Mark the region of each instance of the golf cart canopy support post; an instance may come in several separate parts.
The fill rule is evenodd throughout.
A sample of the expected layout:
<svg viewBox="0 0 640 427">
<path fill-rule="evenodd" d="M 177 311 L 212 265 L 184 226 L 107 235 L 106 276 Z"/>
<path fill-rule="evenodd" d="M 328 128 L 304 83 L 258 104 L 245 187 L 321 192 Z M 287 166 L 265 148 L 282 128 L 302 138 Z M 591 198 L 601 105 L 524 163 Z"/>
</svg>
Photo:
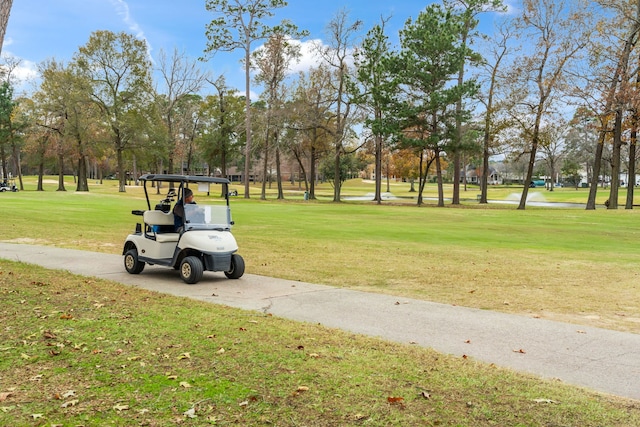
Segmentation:
<svg viewBox="0 0 640 427">
<path fill-rule="evenodd" d="M 228 187 L 230 183 L 229 179 L 218 177 L 188 175 L 163 174 L 144 174 L 139 179 L 144 182 L 143 186 L 145 195 L 147 201 L 148 209 L 151 210 L 150 200 L 147 191 L 147 187 L 146 185 L 147 181 L 158 182 L 180 183 L 180 189 L 181 190 L 184 185 L 188 183 L 213 183 L 222 185 L 222 193 L 224 194 L 227 205 L 229 204 L 229 200 Z M 180 190 L 179 197 L 179 199 L 182 195 Z"/>
</svg>

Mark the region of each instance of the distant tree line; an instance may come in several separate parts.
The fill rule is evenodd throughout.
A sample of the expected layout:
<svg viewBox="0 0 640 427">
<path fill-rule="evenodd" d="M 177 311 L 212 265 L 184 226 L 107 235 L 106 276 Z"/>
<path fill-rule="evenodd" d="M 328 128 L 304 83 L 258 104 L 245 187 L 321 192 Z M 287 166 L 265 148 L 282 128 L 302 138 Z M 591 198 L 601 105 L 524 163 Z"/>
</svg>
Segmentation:
<svg viewBox="0 0 640 427">
<path fill-rule="evenodd" d="M 509 12 L 500 0 L 445 0 L 428 6 L 406 22 L 397 34 L 388 34 L 388 16 L 369 29 L 341 9 L 327 25 L 324 42 L 315 46 L 316 65 L 295 75 L 291 70 L 301 56 L 301 40 L 309 34 L 286 20 L 271 26 L 266 25 L 287 2 L 280 0 L 205 0 L 206 9 L 213 14 L 202 59 L 189 59 L 183 52 L 163 53 L 152 64 L 144 42 L 125 32 L 95 31 L 67 64 L 52 58 L 39 65 L 39 85 L 30 95 L 16 96 L 14 71 L 18 63 L 9 59 L 3 67 L 0 88 L 0 158 L 1 176 L 21 179 L 23 171 L 38 174 L 40 191 L 44 174 L 58 173 L 58 190 L 65 190 L 63 175 L 70 172 L 76 177 L 76 191 L 89 191 L 88 181 L 115 174 L 121 191 L 142 172 L 194 173 L 229 176 L 231 168 L 245 182 L 245 197 L 249 197 L 249 180 L 262 181 L 261 199 L 266 197 L 266 183 L 276 182 L 279 198 L 284 198 L 283 183 L 294 179 L 291 164 L 298 170 L 295 177 L 313 199 L 318 177 L 332 181 L 335 201 L 340 202 L 343 180 L 367 170 L 376 182 L 375 200 L 381 204 L 383 179 L 392 176 L 416 183 L 419 203 L 427 180 L 438 183 L 438 206 L 444 206 L 444 182 L 453 182 L 452 204 L 458 204 L 468 164 L 480 172 L 480 203 L 486 203 L 490 159 L 497 155 L 522 169 L 523 194 L 518 209 L 525 209 L 529 182 L 537 176 L 562 177 L 577 186 L 584 171 L 589 182 L 588 209 L 594 209 L 597 189 L 610 177 L 609 209 L 618 208 L 619 174 L 626 172 L 630 180 L 625 207 L 632 209 L 636 174 L 639 70 L 640 0 L 523 0 L 521 9 Z M 224 76 L 213 76 L 202 68 L 216 51 L 243 51 L 246 81 L 244 93 L 227 85 Z M 252 84 L 263 88 L 258 100 L 249 99 Z M 286 162 L 290 174 L 282 174 Z"/>
</svg>

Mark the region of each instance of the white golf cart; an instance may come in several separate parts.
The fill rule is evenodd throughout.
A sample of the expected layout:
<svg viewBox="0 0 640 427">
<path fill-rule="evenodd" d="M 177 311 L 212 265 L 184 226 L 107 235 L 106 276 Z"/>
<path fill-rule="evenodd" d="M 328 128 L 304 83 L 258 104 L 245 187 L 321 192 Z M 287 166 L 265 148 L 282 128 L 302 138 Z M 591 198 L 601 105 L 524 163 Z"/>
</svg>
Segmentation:
<svg viewBox="0 0 640 427">
<path fill-rule="evenodd" d="M 145 264 L 172 267 L 178 270 L 183 281 L 189 284 L 196 284 L 202 277 L 204 271 L 222 271 L 229 279 L 239 279 L 244 273 L 245 267 L 243 258 L 237 253 L 238 247 L 235 239 L 231 232 L 232 221 L 229 204 L 229 179 L 213 177 L 160 174 L 148 174 L 140 177 L 142 181 L 147 203 L 147 210 L 135 210 L 131 213 L 142 217 L 142 223 L 137 223 L 135 232 L 127 236 L 123 250 L 125 270 L 132 274 L 138 274 L 143 271 Z M 185 188 L 222 196 L 206 197 L 206 204 L 184 204 L 184 225 L 177 231 L 174 225 L 174 215 L 171 210 L 172 199 L 183 200 Z M 161 188 L 163 182 L 169 189 L 166 197 L 152 209 L 147 185 L 150 181 L 157 188 Z M 208 203 L 218 199 L 220 203 Z"/>
</svg>

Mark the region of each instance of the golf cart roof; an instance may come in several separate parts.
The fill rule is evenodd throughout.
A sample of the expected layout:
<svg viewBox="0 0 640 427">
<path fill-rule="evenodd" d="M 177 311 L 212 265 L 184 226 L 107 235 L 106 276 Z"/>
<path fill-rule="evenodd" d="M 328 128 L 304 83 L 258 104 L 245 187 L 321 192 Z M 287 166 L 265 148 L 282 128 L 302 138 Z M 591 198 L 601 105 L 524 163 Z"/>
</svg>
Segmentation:
<svg viewBox="0 0 640 427">
<path fill-rule="evenodd" d="M 195 183 L 203 182 L 223 184 L 229 184 L 230 182 L 227 178 L 204 176 L 188 175 L 166 174 L 146 174 L 138 178 L 142 181 L 153 181 L 172 182 Z"/>
</svg>

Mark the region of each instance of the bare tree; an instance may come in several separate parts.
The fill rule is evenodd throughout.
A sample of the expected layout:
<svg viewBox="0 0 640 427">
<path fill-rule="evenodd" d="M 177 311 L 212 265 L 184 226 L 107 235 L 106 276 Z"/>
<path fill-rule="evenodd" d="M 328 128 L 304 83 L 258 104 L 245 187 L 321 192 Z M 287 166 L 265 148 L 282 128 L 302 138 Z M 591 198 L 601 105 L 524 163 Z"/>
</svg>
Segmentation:
<svg viewBox="0 0 640 427">
<path fill-rule="evenodd" d="M 549 114 L 560 91 L 567 70 L 585 47 L 589 41 L 591 27 L 587 22 L 588 15 L 578 2 L 570 5 L 564 0 L 524 0 L 523 13 L 519 20 L 519 28 L 532 45 L 532 51 L 527 52 L 520 60 L 514 71 L 513 89 L 518 92 L 518 108 L 513 110 L 513 116 L 521 125 L 528 142 L 529 162 L 524 182 L 524 186 L 518 209 L 525 209 L 530 182 L 532 178 L 540 139 L 540 132 L 544 117 Z"/>
<path fill-rule="evenodd" d="M 629 80 L 628 72 L 631 55 L 640 34 L 640 1 L 636 0 L 635 4 L 630 2 L 612 2 L 608 0 L 598 0 L 601 6 L 617 12 L 614 18 L 615 25 L 611 25 L 611 21 L 605 21 L 605 27 L 609 29 L 604 36 L 613 35 L 613 41 L 609 42 L 606 37 L 601 37 L 600 43 L 592 45 L 592 63 L 600 64 L 599 73 L 587 87 L 587 93 L 593 91 L 600 94 L 599 105 L 595 109 L 599 123 L 599 132 L 593 164 L 593 172 L 591 177 L 590 188 L 586 209 L 593 210 L 596 206 L 596 197 L 606 143 L 613 132 L 613 146 L 620 144 L 623 106 L 619 96 L 621 83 Z M 612 172 L 612 178 L 616 177 L 616 184 L 610 191 L 608 207 L 612 209 L 617 208 L 617 174 Z M 615 116 L 613 130 L 611 124 L 611 116 Z M 619 36 L 619 27 L 626 34 Z M 610 52 L 614 52 L 611 57 L 603 56 Z M 612 155 L 612 164 L 614 161 L 615 155 Z M 602 40 L 606 40 L 604 46 Z"/>
<path fill-rule="evenodd" d="M 333 87 L 334 93 L 332 101 L 332 127 L 326 130 L 333 136 L 334 154 L 334 202 L 340 202 L 341 183 L 341 156 L 344 152 L 344 143 L 348 128 L 350 119 L 352 119 L 354 105 L 351 101 L 347 87 L 347 79 L 351 67 L 352 53 L 355 42 L 355 38 L 362 25 L 362 21 L 358 20 L 349 23 L 349 13 L 342 8 L 329 23 L 326 29 L 328 38 L 328 46 L 318 46 L 318 51 L 322 59 L 333 72 Z"/>
<path fill-rule="evenodd" d="M 499 129 L 495 119 L 497 108 L 496 95 L 500 79 L 500 70 L 509 52 L 509 40 L 513 37 L 512 32 L 513 28 L 507 25 L 502 25 L 497 30 L 495 37 L 491 42 L 491 58 L 485 61 L 483 65 L 488 77 L 485 96 L 481 97 L 485 107 L 483 141 L 483 153 L 482 158 L 483 162 L 482 173 L 480 182 L 481 190 L 481 194 L 480 203 L 487 204 L 487 200 L 489 168 L 489 160 L 495 136 Z"/>
<path fill-rule="evenodd" d="M 277 126 L 278 113 L 283 103 L 283 82 L 292 62 L 297 60 L 300 55 L 300 45 L 291 43 L 286 35 L 278 33 L 272 35 L 262 49 L 255 51 L 253 58 L 253 64 L 260 72 L 256 77 L 257 82 L 264 84 L 266 90 L 265 95 L 267 103 L 267 110 L 264 151 L 263 177 L 261 199 L 266 199 L 266 186 L 270 148 L 273 143 L 276 160 L 276 171 L 278 178 L 278 199 L 284 198 L 281 181 L 280 170 L 280 152 L 278 143 L 281 126 Z"/>
<path fill-rule="evenodd" d="M 180 52 L 176 49 L 169 59 L 164 51 L 159 52 L 158 69 L 162 78 L 164 89 L 160 92 L 156 89 L 157 104 L 160 108 L 162 119 L 166 127 L 168 136 L 168 170 L 173 173 L 175 166 L 176 147 L 181 134 L 178 115 L 186 110 L 177 107 L 192 95 L 197 94 L 207 80 L 208 76 L 198 68 L 197 61 L 189 59 L 184 52 Z"/>
</svg>

